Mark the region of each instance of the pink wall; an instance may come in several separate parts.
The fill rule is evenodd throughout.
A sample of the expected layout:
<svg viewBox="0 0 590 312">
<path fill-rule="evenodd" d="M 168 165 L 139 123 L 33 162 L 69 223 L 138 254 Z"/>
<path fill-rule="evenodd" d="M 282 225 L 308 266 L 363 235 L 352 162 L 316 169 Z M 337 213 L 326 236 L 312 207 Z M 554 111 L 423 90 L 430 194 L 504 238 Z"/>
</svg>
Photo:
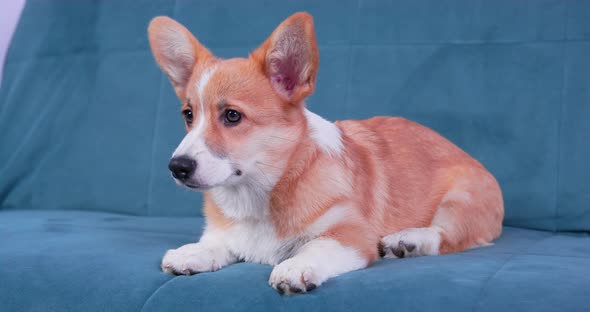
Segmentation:
<svg viewBox="0 0 590 312">
<path fill-rule="evenodd" d="M 8 0 L 0 2 L 0 84 L 2 80 L 3 65 L 6 53 L 8 47 L 19 17 L 25 2 L 25 0 Z"/>
</svg>

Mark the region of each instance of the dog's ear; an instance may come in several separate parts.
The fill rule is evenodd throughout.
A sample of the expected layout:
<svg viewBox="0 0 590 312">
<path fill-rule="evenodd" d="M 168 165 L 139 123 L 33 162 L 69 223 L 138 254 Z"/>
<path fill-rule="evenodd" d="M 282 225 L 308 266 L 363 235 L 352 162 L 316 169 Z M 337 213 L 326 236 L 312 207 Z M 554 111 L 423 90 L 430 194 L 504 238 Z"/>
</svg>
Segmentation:
<svg viewBox="0 0 590 312">
<path fill-rule="evenodd" d="M 213 56 L 185 27 L 168 17 L 161 16 L 153 19 L 150 23 L 148 29 L 148 35 L 151 48 L 154 56 L 160 67 L 169 78 L 177 94 L 181 99 L 185 97 L 185 88 L 190 78 L 194 68 L 197 64 L 205 61 Z"/>
<path fill-rule="evenodd" d="M 291 16 L 281 23 L 264 43 L 251 54 L 251 58 L 260 64 L 276 92 L 285 100 L 297 104 L 313 93 L 315 87 L 316 77 L 319 65 L 319 55 L 312 16 L 302 12 Z"/>
</svg>

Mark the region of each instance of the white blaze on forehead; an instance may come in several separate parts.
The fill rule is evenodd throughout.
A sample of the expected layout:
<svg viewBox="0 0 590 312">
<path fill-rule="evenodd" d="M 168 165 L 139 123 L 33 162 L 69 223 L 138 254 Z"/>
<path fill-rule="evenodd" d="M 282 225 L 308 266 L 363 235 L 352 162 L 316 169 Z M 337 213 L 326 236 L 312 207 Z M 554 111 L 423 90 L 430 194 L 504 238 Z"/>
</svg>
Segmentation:
<svg viewBox="0 0 590 312">
<path fill-rule="evenodd" d="M 198 153 L 202 152 L 206 149 L 202 135 L 206 127 L 206 113 L 203 93 L 210 79 L 214 74 L 216 69 L 215 64 L 206 69 L 198 80 L 196 84 L 197 93 L 198 97 L 198 101 L 192 101 L 191 105 L 194 110 L 198 110 L 197 119 L 193 127 L 185 137 L 175 151 L 173 156 L 182 155 L 196 156 Z"/>
<path fill-rule="evenodd" d="M 217 66 L 213 65 L 206 69 L 205 69 L 203 73 L 199 79 L 196 85 L 197 85 L 197 90 L 199 97 L 199 101 L 202 106 L 204 103 L 204 99 L 203 95 L 206 87 L 211 77 L 212 77 L 216 70 L 216 67 Z"/>
<path fill-rule="evenodd" d="M 194 103 L 193 105 L 198 105 L 199 114 L 198 115 L 198 119 L 194 129 L 198 134 L 202 133 L 205 127 L 205 120 L 206 122 L 205 113 L 205 107 L 204 96 L 205 89 L 210 79 L 213 75 L 216 70 L 215 64 L 205 70 L 197 82 L 196 85 L 199 99 L 198 103 Z"/>
</svg>

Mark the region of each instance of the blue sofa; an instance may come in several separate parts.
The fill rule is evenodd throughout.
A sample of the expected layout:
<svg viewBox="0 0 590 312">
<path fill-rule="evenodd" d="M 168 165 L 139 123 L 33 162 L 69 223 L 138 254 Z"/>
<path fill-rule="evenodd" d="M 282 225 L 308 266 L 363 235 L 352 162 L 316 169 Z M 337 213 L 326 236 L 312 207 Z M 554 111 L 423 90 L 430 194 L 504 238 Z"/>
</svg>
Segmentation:
<svg viewBox="0 0 590 312">
<path fill-rule="evenodd" d="M 0 96 L 0 311 L 383 311 L 590 311 L 590 1 L 435 0 L 245 1 L 68 1 L 28 0 L 7 56 Z M 166 167 L 170 156 L 184 134 L 178 102 L 169 83 L 156 66 L 148 46 L 146 28 L 152 17 L 163 14 L 179 20 L 216 54 L 223 57 L 246 56 L 287 16 L 302 9 L 314 15 L 321 57 L 317 89 L 307 107 L 328 119 L 364 118 L 375 115 L 401 115 L 435 129 L 481 161 L 498 179 L 504 191 L 506 211 L 504 234 L 493 246 L 442 256 L 379 261 L 370 268 L 336 277 L 307 295 L 281 296 L 266 284 L 272 267 L 240 262 L 217 272 L 178 277 L 162 273 L 158 266 L 165 251 L 197 240 L 202 230 L 201 195 L 175 186 Z"/>
</svg>

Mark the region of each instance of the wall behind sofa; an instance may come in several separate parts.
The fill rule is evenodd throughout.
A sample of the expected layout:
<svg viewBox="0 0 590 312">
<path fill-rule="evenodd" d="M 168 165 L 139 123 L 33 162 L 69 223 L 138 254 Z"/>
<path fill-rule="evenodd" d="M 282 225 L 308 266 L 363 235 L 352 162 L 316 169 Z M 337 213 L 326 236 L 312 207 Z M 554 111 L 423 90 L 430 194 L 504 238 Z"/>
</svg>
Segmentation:
<svg viewBox="0 0 590 312">
<path fill-rule="evenodd" d="M 25 0 L 12 0 L 8 1 L 4 1 L 0 6 L 0 85 L 2 82 L 2 77 L 3 67 L 7 49 L 9 45 L 12 34 L 13 34 L 21 12 L 24 6 Z"/>
</svg>

